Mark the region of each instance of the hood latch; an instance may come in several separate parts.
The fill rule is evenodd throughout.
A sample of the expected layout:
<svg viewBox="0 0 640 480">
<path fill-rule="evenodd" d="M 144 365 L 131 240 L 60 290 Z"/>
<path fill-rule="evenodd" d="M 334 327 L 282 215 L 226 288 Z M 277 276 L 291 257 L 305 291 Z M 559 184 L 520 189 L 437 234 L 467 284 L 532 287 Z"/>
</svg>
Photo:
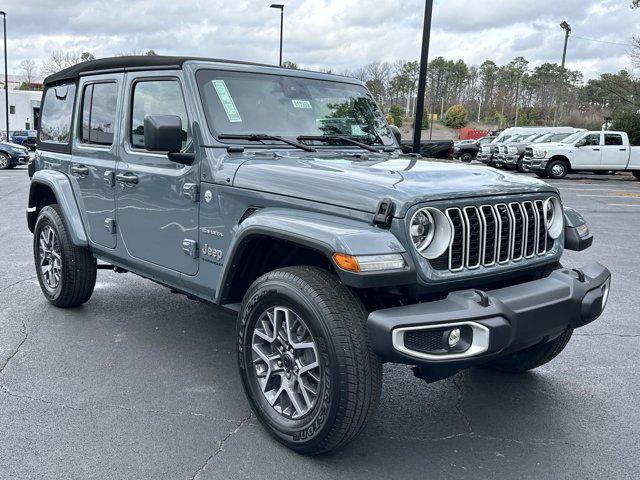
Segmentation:
<svg viewBox="0 0 640 480">
<path fill-rule="evenodd" d="M 374 217 L 373 224 L 381 228 L 390 228 L 395 208 L 394 204 L 392 200 L 388 198 L 383 198 L 379 203 L 377 208 L 377 212 Z"/>
</svg>

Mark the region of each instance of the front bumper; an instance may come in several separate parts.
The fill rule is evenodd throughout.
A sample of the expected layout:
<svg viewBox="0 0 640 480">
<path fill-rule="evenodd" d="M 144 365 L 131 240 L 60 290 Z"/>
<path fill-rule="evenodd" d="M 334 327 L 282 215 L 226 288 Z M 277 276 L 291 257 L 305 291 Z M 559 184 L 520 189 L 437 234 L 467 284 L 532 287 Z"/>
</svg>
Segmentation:
<svg viewBox="0 0 640 480">
<path fill-rule="evenodd" d="M 520 156 L 517 154 L 509 154 L 505 155 L 504 160 L 505 165 L 509 166 L 510 167 L 515 167 L 517 164 Z"/>
<path fill-rule="evenodd" d="M 543 158 L 529 158 L 525 157 L 523 160 L 523 170 L 531 172 L 541 172 L 545 171 L 549 159 Z"/>
<path fill-rule="evenodd" d="M 444 378 L 464 369 L 557 337 L 568 329 L 581 327 L 597 319 L 603 311 L 608 295 L 611 275 L 609 270 L 598 263 L 592 263 L 579 270 L 564 269 L 555 271 L 545 278 L 491 291 L 467 290 L 450 293 L 445 299 L 441 300 L 374 311 L 368 316 L 368 330 L 373 350 L 384 361 L 417 365 L 434 379 Z M 418 346 L 427 344 L 419 339 L 408 346 L 406 342 L 408 332 L 412 332 L 412 339 L 417 334 L 439 335 L 439 331 L 446 332 L 455 326 L 468 329 L 472 338 L 466 351 L 447 351 L 446 343 L 438 353 Z"/>
<path fill-rule="evenodd" d="M 493 155 L 492 153 L 484 153 L 480 152 L 479 154 L 478 152 L 476 159 L 481 162 L 488 164 L 491 162 Z"/>
</svg>

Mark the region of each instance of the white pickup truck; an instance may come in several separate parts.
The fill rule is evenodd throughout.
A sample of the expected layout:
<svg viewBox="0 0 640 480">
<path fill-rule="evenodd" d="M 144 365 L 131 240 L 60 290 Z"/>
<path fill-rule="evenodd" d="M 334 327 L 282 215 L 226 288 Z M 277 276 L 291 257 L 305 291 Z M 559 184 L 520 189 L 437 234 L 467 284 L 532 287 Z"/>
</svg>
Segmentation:
<svg viewBox="0 0 640 480">
<path fill-rule="evenodd" d="M 626 132 L 615 131 L 583 131 L 574 134 L 557 143 L 528 146 L 525 151 L 525 156 L 523 162 L 523 168 L 527 171 L 535 172 L 539 177 L 556 179 L 563 178 L 570 170 L 595 171 L 631 171 L 636 178 L 640 180 L 640 146 L 631 146 Z"/>
</svg>

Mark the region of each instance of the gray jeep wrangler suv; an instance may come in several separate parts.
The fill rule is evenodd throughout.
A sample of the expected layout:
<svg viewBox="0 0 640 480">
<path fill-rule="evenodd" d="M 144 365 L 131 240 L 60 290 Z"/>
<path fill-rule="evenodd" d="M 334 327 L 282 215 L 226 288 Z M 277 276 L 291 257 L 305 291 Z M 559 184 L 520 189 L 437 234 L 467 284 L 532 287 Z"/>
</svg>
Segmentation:
<svg viewBox="0 0 640 480">
<path fill-rule="evenodd" d="M 44 296 L 56 307 L 74 307 L 90 300 L 100 266 L 143 276 L 181 293 L 237 311 L 237 360 L 246 395 L 256 416 L 276 439 L 300 453 L 315 454 L 335 449 L 357 436 L 373 413 L 380 397 L 382 362 L 410 364 L 418 377 L 433 382 L 480 363 L 507 372 L 522 372 L 549 362 L 565 347 L 574 329 L 595 320 L 603 311 L 609 294 L 610 271 L 596 262 L 577 270 L 560 267 L 563 249 L 582 250 L 593 240 L 580 214 L 563 207 L 557 189 L 541 181 L 485 168 L 405 155 L 367 89 L 356 79 L 247 63 L 183 57 L 122 57 L 83 62 L 46 78 L 42 114 L 27 210 L 28 225 L 34 236 L 35 267 Z"/>
</svg>

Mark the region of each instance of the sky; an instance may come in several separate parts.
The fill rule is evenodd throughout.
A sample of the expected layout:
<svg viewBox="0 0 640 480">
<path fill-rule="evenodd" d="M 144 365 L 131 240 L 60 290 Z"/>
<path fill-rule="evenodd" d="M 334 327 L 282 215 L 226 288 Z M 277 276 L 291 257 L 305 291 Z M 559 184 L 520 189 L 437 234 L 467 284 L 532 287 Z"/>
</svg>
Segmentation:
<svg viewBox="0 0 640 480">
<path fill-rule="evenodd" d="M 32 59 L 39 65 L 55 50 L 88 50 L 98 58 L 121 52 L 154 49 L 158 54 L 203 56 L 269 63 L 278 63 L 279 11 L 269 8 L 271 1 L 245 0 L 4 0 L 1 6 L 8 16 L 9 73 L 19 74 L 21 60 Z M 640 10 L 630 10 L 630 0 L 435 0 L 429 58 L 439 56 L 478 65 L 488 58 L 502 65 L 517 56 L 525 56 L 533 66 L 546 62 L 561 62 L 564 31 L 558 25 L 564 19 L 573 29 L 567 55 L 567 67 L 581 71 L 587 79 L 603 73 L 630 67 L 628 46 L 590 41 L 578 37 L 628 44 L 634 34 L 640 33 Z M 280 0 L 284 5 L 284 57 L 310 69 L 330 69 L 337 74 L 374 62 L 419 59 L 425 0 Z"/>
</svg>

